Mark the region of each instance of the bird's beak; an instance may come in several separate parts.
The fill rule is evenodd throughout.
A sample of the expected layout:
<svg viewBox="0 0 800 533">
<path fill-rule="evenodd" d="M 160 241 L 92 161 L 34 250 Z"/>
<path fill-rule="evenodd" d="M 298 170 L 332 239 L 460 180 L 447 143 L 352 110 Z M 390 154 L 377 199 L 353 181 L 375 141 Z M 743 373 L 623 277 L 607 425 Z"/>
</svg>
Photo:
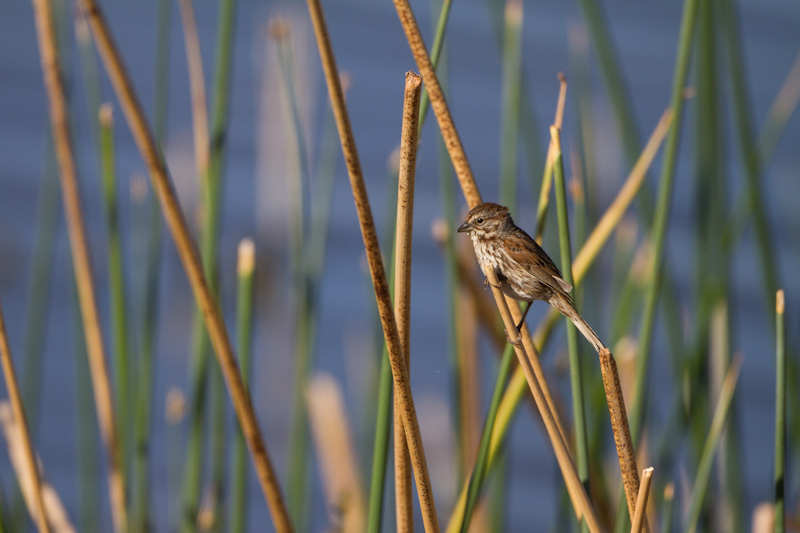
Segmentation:
<svg viewBox="0 0 800 533">
<path fill-rule="evenodd" d="M 458 228 L 457 232 L 470 232 L 472 228 L 471 224 L 469 222 L 465 222 Z"/>
</svg>

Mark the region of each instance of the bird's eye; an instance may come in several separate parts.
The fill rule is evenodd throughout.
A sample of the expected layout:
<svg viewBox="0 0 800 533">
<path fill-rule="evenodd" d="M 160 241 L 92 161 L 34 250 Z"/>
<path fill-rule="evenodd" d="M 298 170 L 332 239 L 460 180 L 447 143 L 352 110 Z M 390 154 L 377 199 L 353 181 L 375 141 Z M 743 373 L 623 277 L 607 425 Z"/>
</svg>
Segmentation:
<svg viewBox="0 0 800 533">
<path fill-rule="evenodd" d="M 484 221 L 484 219 L 482 218 L 478 218 L 477 221 L 478 224 L 482 224 Z"/>
</svg>

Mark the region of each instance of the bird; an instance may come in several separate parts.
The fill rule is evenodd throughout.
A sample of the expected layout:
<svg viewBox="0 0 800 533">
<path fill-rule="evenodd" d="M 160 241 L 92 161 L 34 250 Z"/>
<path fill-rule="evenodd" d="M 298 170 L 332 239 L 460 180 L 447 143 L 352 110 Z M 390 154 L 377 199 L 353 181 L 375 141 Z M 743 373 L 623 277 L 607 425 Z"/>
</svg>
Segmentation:
<svg viewBox="0 0 800 533">
<path fill-rule="evenodd" d="M 571 293 L 573 287 L 565 280 L 553 261 L 536 241 L 514 223 L 507 207 L 495 203 L 485 202 L 473 207 L 457 231 L 461 233 L 469 233 L 481 269 L 486 276 L 486 267 L 493 267 L 503 293 L 516 300 L 529 303 L 516 329 L 519 333 L 533 301 L 538 300 L 545 301 L 572 321 L 577 328 L 599 353 L 605 347 L 597 335 L 576 310 Z"/>
</svg>

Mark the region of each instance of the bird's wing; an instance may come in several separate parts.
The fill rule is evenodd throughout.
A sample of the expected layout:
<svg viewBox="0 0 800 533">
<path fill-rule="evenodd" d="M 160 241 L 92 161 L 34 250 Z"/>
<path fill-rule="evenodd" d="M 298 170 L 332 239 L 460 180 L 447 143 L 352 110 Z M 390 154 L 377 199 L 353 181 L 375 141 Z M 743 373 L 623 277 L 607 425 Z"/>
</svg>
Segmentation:
<svg viewBox="0 0 800 533">
<path fill-rule="evenodd" d="M 524 231 L 520 230 L 516 238 L 507 241 L 507 250 L 510 257 L 528 271 L 542 283 L 554 290 L 568 293 L 572 291 L 572 286 L 564 280 L 559 270 L 544 250 Z"/>
</svg>

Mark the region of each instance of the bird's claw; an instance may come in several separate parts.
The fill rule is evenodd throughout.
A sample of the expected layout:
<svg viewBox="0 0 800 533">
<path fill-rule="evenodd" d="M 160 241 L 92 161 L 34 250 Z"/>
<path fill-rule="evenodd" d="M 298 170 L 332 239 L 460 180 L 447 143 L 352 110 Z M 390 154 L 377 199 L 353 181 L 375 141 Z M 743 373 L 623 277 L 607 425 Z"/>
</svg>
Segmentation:
<svg viewBox="0 0 800 533">
<path fill-rule="evenodd" d="M 514 341 L 510 338 L 507 330 L 503 330 L 505 331 L 507 341 L 511 344 L 516 347 L 521 347 L 522 345 L 522 336 L 520 330 L 516 330 L 517 336 L 517 337 Z"/>
<path fill-rule="evenodd" d="M 484 289 L 490 286 L 496 288 L 500 289 L 501 287 L 501 285 L 499 284 L 495 285 L 490 283 L 487 277 L 484 280 L 483 286 L 484 284 Z"/>
</svg>

